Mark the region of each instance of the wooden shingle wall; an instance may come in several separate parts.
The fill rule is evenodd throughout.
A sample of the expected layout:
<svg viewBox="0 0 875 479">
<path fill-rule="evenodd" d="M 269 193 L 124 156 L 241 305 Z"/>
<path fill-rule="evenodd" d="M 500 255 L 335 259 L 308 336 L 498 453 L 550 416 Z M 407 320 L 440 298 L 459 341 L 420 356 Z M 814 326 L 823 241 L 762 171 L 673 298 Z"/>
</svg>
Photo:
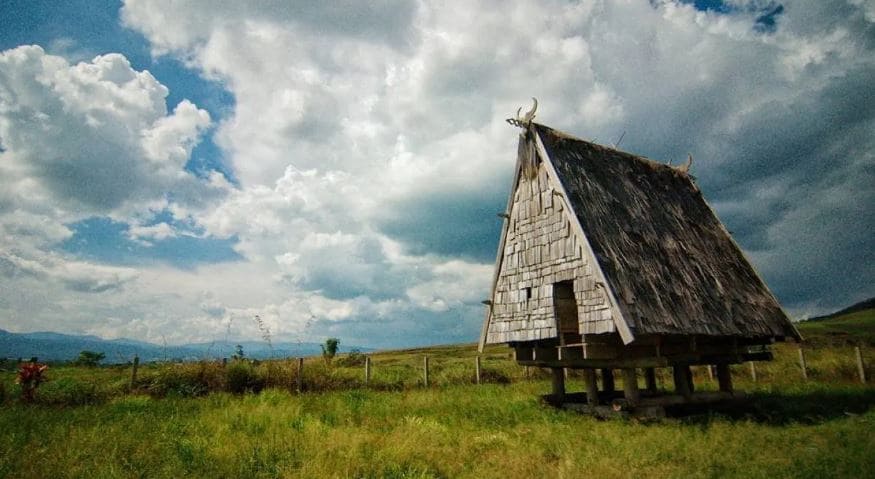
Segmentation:
<svg viewBox="0 0 875 479">
<path fill-rule="evenodd" d="M 614 326 L 602 286 L 596 284 L 592 269 L 592 258 L 586 257 L 580 240 L 569 223 L 571 217 L 564 200 L 557 192 L 542 163 L 538 168 L 536 177 L 530 179 L 522 174 L 514 194 L 495 295 L 492 299 L 492 314 L 487 333 L 487 343 L 500 343 L 518 341 L 531 341 L 557 337 L 553 297 L 553 284 L 562 281 L 573 280 L 580 332 L 586 334 L 614 333 Z"/>
</svg>

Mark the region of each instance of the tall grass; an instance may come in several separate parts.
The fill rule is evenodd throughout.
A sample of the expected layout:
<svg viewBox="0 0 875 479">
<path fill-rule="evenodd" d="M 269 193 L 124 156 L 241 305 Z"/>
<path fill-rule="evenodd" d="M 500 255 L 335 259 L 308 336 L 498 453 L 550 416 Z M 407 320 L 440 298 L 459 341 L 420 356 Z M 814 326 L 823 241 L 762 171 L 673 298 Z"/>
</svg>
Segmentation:
<svg viewBox="0 0 875 479">
<path fill-rule="evenodd" d="M 400 392 L 356 390 L 298 395 L 272 388 L 257 395 L 210 394 L 202 398 L 155 399 L 141 394 L 115 398 L 104 404 L 62 409 L 14 405 L 0 411 L 0 476 L 21 477 L 609 477 L 871 477 L 875 469 L 875 437 L 870 433 L 875 420 L 873 391 L 852 385 L 837 389 L 823 385 L 782 389 L 779 395 L 757 388 L 749 409 L 761 412 L 747 417 L 716 413 L 644 425 L 629 421 L 601 421 L 543 406 L 536 397 L 549 386 L 543 380 L 502 385 L 462 385 Z M 812 408 L 825 400 L 839 406 L 836 411 L 806 418 Z M 860 404 L 864 410 L 846 411 L 842 406 Z"/>
</svg>

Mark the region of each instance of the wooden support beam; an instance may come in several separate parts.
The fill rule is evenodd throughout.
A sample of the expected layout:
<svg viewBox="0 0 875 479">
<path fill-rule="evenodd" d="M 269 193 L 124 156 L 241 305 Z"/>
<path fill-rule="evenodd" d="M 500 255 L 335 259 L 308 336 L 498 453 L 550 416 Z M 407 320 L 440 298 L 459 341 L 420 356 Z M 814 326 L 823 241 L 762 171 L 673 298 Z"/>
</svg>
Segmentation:
<svg viewBox="0 0 875 479">
<path fill-rule="evenodd" d="M 692 365 L 716 364 L 721 363 L 738 364 L 746 361 L 765 360 L 773 360 L 773 354 L 767 351 L 748 353 L 740 353 L 736 355 L 702 355 L 671 356 L 639 358 L 587 359 L 572 358 L 563 360 L 559 360 L 556 355 L 557 348 L 538 348 L 536 359 L 532 360 L 521 359 L 517 361 L 519 365 L 547 368 L 562 367 L 576 369 L 594 368 L 599 369 L 647 368 L 652 367 L 667 367 L 677 363 Z M 548 356 L 552 350 L 552 357 Z"/>
<path fill-rule="evenodd" d="M 615 384 L 614 377 L 612 369 L 608 368 L 601 369 L 602 379 L 602 390 L 609 393 L 613 393 L 615 390 Z"/>
<path fill-rule="evenodd" d="M 645 368 L 645 378 L 646 388 L 648 392 L 652 393 L 656 393 L 658 388 L 657 383 L 656 376 L 654 368 Z"/>
<path fill-rule="evenodd" d="M 690 387 L 690 379 L 689 381 L 690 371 L 688 365 L 675 365 L 673 368 L 673 378 L 675 391 L 680 395 L 684 397 L 688 397 L 692 395 L 692 390 Z"/>
<path fill-rule="evenodd" d="M 640 393 L 637 382 L 637 376 L 636 369 L 632 368 L 623 368 L 623 374 L 624 396 L 627 402 L 630 406 L 634 406 L 638 404 L 640 400 Z"/>
<path fill-rule="evenodd" d="M 481 381 L 481 358 L 478 354 L 475 359 L 475 372 L 476 384 L 480 385 Z"/>
<path fill-rule="evenodd" d="M 584 374 L 586 385 L 587 401 L 590 406 L 597 406 L 599 401 L 598 400 L 598 394 L 597 375 L 595 369 L 584 369 Z"/>
<path fill-rule="evenodd" d="M 719 387 L 719 391 L 724 392 L 732 393 L 733 391 L 731 372 L 729 365 L 725 363 L 721 363 L 716 365 L 716 373 Z"/>
<path fill-rule="evenodd" d="M 552 393 L 558 402 L 563 402 L 565 398 L 565 378 L 564 373 L 562 368 L 552 368 Z"/>
</svg>

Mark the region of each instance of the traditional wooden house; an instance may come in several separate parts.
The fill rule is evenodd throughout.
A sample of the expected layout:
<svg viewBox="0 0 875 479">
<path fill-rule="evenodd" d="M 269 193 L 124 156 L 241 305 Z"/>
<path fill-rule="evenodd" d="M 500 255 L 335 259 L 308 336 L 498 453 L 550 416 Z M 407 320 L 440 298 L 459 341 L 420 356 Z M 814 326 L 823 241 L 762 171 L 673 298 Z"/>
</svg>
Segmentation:
<svg viewBox="0 0 875 479">
<path fill-rule="evenodd" d="M 553 368 L 553 400 L 565 399 L 564 368 L 584 369 L 589 407 L 613 403 L 613 407 L 697 401 L 733 396 L 729 364 L 770 359 L 769 343 L 802 338 L 707 203 L 688 172 L 692 159 L 678 168 L 586 141 L 532 122 L 537 102 L 531 112 L 508 122 L 522 129 L 513 183 L 504 218 L 488 307 L 480 344 L 509 343 L 520 365 Z M 690 365 L 715 366 L 721 393 L 694 394 Z M 655 368 L 673 368 L 675 395 L 657 394 Z M 615 393 L 613 370 L 623 370 L 624 393 Z M 646 390 L 639 391 L 636 370 L 644 369 Z M 601 370 L 602 392 L 598 391 L 597 370 Z"/>
</svg>

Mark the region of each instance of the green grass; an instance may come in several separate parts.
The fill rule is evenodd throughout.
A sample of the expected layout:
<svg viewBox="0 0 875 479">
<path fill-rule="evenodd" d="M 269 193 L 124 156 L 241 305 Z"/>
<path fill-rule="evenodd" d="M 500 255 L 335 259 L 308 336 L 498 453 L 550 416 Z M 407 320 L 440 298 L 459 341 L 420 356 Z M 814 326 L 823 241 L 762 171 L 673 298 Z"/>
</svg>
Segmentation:
<svg viewBox="0 0 875 479">
<path fill-rule="evenodd" d="M 808 342 L 820 344 L 864 344 L 870 346 L 875 346 L 875 309 L 867 309 L 832 318 L 798 323 L 798 329 Z"/>
<path fill-rule="evenodd" d="M 851 342 L 834 340 L 836 330 L 846 331 L 851 339 L 872 335 L 872 310 L 799 326 L 809 342 L 805 346 L 810 380 L 802 381 L 796 344 L 775 344 L 775 361 L 757 364 L 757 382 L 752 381 L 748 364 L 732 366 L 737 388 L 752 393 L 748 402 L 648 424 L 622 420 L 603 421 L 545 406 L 538 397 L 551 389 L 546 372 L 516 366 L 507 347 L 488 347 L 482 356 L 484 385 L 474 385 L 474 344 L 373 353 L 370 387 L 364 388 L 362 366 L 340 356 L 331 366 L 318 358 L 307 359 L 303 372 L 304 394 L 295 394 L 296 361 L 278 360 L 236 368 L 235 378 L 218 362 L 142 365 L 134 391 L 129 391 L 130 367 L 51 367 L 48 382 L 39 388 L 36 405 L 20 403 L 12 372 L 0 373 L 0 385 L 5 393 L 0 410 L 0 477 L 375 477 L 654 477 L 763 477 L 875 477 L 875 388 L 859 384 Z M 704 368 L 693 368 L 697 390 L 712 390 L 717 387 Z M 422 388 L 422 356 L 430 356 L 430 388 Z M 580 376 L 572 371 L 567 387 L 571 392 L 584 390 Z M 671 384 L 668 371 L 658 371 L 661 385 Z M 231 394 L 230 389 L 262 390 L 258 393 Z M 868 364 L 873 362 L 871 347 L 862 346 Z"/>
<path fill-rule="evenodd" d="M 780 390 L 760 389 L 744 412 L 715 413 L 642 425 L 632 421 L 603 421 L 546 407 L 536 399 L 548 386 L 543 380 L 505 385 L 469 385 L 400 392 L 358 390 L 298 395 L 272 389 L 257 395 L 212 394 L 201 398 L 155 399 L 140 395 L 120 397 L 100 405 L 62 408 L 15 405 L 0 410 L 0 476 L 19 477 L 579 477 L 871 477 L 875 472 L 874 391 L 853 385 L 837 388 L 820 384 Z"/>
</svg>

